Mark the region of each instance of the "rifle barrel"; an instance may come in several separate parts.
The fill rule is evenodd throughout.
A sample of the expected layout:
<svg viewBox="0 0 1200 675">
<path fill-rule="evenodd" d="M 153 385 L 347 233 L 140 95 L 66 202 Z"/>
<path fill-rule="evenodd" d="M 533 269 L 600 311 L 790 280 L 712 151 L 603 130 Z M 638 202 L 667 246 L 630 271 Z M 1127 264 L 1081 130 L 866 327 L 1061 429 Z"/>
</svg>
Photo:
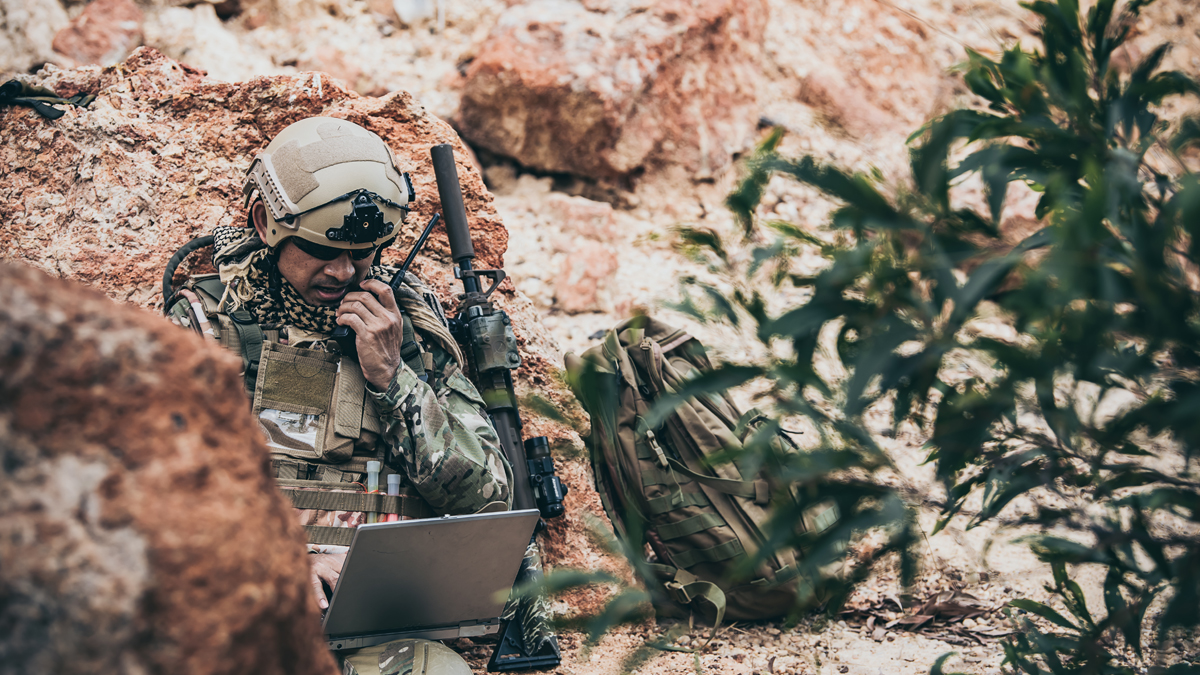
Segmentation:
<svg viewBox="0 0 1200 675">
<path fill-rule="evenodd" d="M 431 155 L 440 199 L 453 260 L 460 265 L 464 259 L 471 259 L 476 256 L 471 238 L 453 151 L 452 144 L 440 144 L 431 147 Z"/>
</svg>

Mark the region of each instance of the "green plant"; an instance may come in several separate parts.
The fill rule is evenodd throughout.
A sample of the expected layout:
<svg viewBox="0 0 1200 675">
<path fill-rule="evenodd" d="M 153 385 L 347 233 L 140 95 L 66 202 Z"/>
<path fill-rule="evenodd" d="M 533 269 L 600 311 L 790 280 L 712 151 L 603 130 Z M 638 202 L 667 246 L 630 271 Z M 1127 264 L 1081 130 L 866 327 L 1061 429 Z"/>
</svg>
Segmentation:
<svg viewBox="0 0 1200 675">
<path fill-rule="evenodd" d="M 1173 129 L 1158 113 L 1166 99 L 1200 94 L 1195 79 L 1160 67 L 1169 47 L 1160 45 L 1127 73 L 1110 65 L 1147 2 L 1100 0 L 1084 15 L 1074 0 L 1025 4 L 1040 20 L 1041 51 L 1014 47 L 995 60 L 970 52 L 963 79 L 982 103 L 937 117 L 911 138 L 911 185 L 888 190 L 880 176 L 849 173 L 812 159 L 780 156 L 778 132 L 763 144 L 728 203 L 745 228 L 746 240 L 732 245 L 710 231 L 681 232 L 688 253 L 707 263 L 719 282 L 692 282 L 680 307 L 702 320 L 746 327 L 772 356 L 718 370 L 685 394 L 765 378 L 779 414 L 813 418 L 823 438 L 815 453 L 785 462 L 784 474 L 818 492 L 842 489 L 829 469 L 885 465 L 866 428 L 864 413 L 875 406 L 891 406 L 893 428 L 908 419 L 926 429 L 933 464 L 949 495 L 939 528 L 959 513 L 970 495 L 982 495 L 982 508 L 968 519 L 972 527 L 995 517 L 1017 498 L 1027 498 L 1034 512 L 1023 520 L 1044 530 L 1029 542 L 1039 557 L 1053 565 L 1056 592 L 1074 617 L 1070 621 L 1046 606 L 1022 600 L 1016 606 L 1050 620 L 1063 630 L 1043 634 L 1032 625 L 1007 647 L 1008 667 L 1026 673 L 1130 673 L 1119 642 L 1140 653 L 1150 605 L 1161 598 L 1162 612 L 1153 621 L 1158 633 L 1200 625 L 1200 491 L 1194 454 L 1200 440 L 1200 271 L 1200 182 L 1177 155 L 1196 143 L 1200 122 L 1187 118 Z M 793 223 L 761 220 L 755 215 L 769 179 L 780 174 L 808 185 L 841 204 L 828 223 L 840 236 L 829 244 Z M 1018 243 L 1005 242 L 1003 210 L 1013 182 L 1041 193 L 1035 212 L 1043 228 Z M 1071 563 L 1105 566 L 1105 619 L 1094 621 L 1066 569 Z M 982 180 L 986 212 L 954 206 L 951 191 L 969 176 Z M 767 295 L 784 286 L 809 292 L 808 301 L 773 314 Z M 794 271 L 795 253 L 817 246 L 830 262 L 811 276 Z M 832 377 L 819 367 L 826 335 L 846 377 Z M 776 236 L 768 244 L 752 243 L 768 231 Z M 750 247 L 746 257 L 730 254 L 738 245 Z M 978 363 L 963 376 L 955 365 Z"/>
<path fill-rule="evenodd" d="M 1099 0 L 1084 14 L 1074 0 L 1025 4 L 1040 19 L 1040 49 L 1010 48 L 996 61 L 971 52 L 962 76 L 979 103 L 935 118 L 910 138 L 911 182 L 890 187 L 878 173 L 864 174 L 778 153 L 781 132 L 772 133 L 745 166 L 745 176 L 727 202 L 743 227 L 742 241 L 728 241 L 712 230 L 680 229 L 683 251 L 708 267 L 708 281 L 688 279 L 679 311 L 739 329 L 759 347 L 747 362 L 724 364 L 680 390 L 674 400 L 752 382 L 777 417 L 760 442 L 749 442 L 738 462 L 767 462 L 808 501 L 779 513 L 765 547 L 795 546 L 807 551 L 805 572 L 822 592 L 801 600 L 797 612 L 827 597 L 834 608 L 880 556 L 898 550 L 905 580 L 915 573 L 913 510 L 876 476 L 892 465 L 867 428 L 868 412 L 890 410 L 891 431 L 912 422 L 928 437 L 929 457 L 948 493 L 938 528 L 960 515 L 973 527 L 995 518 L 1019 498 L 1029 505 L 1023 523 L 1041 528 L 1027 543 L 1054 571 L 1053 592 L 1070 615 L 1026 599 L 1012 603 L 1022 631 L 1005 646 L 1007 669 L 1023 673 L 1133 673 L 1145 628 L 1159 636 L 1200 625 L 1200 490 L 1195 453 L 1200 438 L 1200 183 L 1182 159 L 1200 141 L 1200 119 L 1186 118 L 1173 125 L 1160 116 L 1164 101 L 1200 94 L 1195 79 L 1160 68 L 1168 47 L 1157 48 L 1127 72 L 1111 66 L 1147 1 Z M 794 223 L 761 219 L 757 213 L 769 181 L 778 175 L 811 186 L 840 205 L 828 220 L 828 239 Z M 1035 214 L 1041 229 L 1019 241 L 1009 240 L 1002 217 L 1013 183 L 1040 193 Z M 766 436 L 798 417 L 810 419 L 817 439 L 805 453 L 772 456 Z M 1069 572 L 1073 564 L 1104 567 L 1104 618 L 1094 618 Z M 843 517 L 836 528 L 797 536 L 793 525 L 805 503 L 835 501 Z M 986 208 L 958 207 L 951 194 L 969 179 L 980 181 Z M 817 249 L 829 264 L 808 274 L 795 263 L 805 249 Z M 667 397 L 646 418 L 652 428 L 672 407 Z M 869 532 L 882 533 L 882 547 L 854 547 Z M 784 291 L 803 300 L 776 310 L 771 301 Z M 975 494 L 983 501 L 979 511 L 968 515 L 963 506 Z M 626 545 L 626 552 L 637 565 L 639 547 Z"/>
</svg>

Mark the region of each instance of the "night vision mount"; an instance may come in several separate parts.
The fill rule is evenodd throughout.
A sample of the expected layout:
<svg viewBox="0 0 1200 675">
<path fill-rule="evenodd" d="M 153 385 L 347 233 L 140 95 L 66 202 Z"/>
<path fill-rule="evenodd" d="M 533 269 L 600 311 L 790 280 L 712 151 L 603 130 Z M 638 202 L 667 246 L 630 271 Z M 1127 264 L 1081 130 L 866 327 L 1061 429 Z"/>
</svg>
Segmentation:
<svg viewBox="0 0 1200 675">
<path fill-rule="evenodd" d="M 373 242 L 391 233 L 394 229 L 394 223 L 384 222 L 384 214 L 371 197 L 381 198 L 367 191 L 361 191 L 353 197 L 351 212 L 343 217 L 343 225 L 339 228 L 330 228 L 324 233 L 330 241 L 358 244 Z"/>
</svg>

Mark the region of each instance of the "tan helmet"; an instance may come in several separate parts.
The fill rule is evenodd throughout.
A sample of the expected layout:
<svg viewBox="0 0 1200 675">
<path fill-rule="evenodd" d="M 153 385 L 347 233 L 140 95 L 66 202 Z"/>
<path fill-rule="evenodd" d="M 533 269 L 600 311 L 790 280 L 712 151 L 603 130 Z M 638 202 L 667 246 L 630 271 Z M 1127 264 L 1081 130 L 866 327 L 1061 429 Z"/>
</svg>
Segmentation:
<svg viewBox="0 0 1200 675">
<path fill-rule="evenodd" d="M 243 189 L 247 202 L 257 196 L 265 203 L 267 215 L 266 244 L 273 248 L 288 237 L 299 237 L 317 244 L 341 249 L 367 249 L 385 245 L 395 238 L 415 196 L 409 175 L 400 171 L 392 151 L 380 137 L 356 124 L 337 118 L 313 117 L 294 123 L 282 130 L 254 160 L 247 174 Z"/>
</svg>

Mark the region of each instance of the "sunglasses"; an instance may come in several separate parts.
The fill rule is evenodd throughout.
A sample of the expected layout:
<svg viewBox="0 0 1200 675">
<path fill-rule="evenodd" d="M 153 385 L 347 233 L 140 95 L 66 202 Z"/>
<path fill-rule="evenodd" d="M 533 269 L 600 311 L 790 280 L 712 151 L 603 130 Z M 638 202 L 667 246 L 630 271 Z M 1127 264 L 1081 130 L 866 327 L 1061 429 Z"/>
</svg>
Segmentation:
<svg viewBox="0 0 1200 675">
<path fill-rule="evenodd" d="M 349 253 L 353 260 L 360 261 L 373 256 L 377 251 L 379 247 L 374 247 L 362 249 L 348 249 L 326 246 L 312 242 L 297 236 L 290 238 L 301 251 L 313 257 L 323 261 L 331 261 L 336 259 L 344 253 Z"/>
</svg>

